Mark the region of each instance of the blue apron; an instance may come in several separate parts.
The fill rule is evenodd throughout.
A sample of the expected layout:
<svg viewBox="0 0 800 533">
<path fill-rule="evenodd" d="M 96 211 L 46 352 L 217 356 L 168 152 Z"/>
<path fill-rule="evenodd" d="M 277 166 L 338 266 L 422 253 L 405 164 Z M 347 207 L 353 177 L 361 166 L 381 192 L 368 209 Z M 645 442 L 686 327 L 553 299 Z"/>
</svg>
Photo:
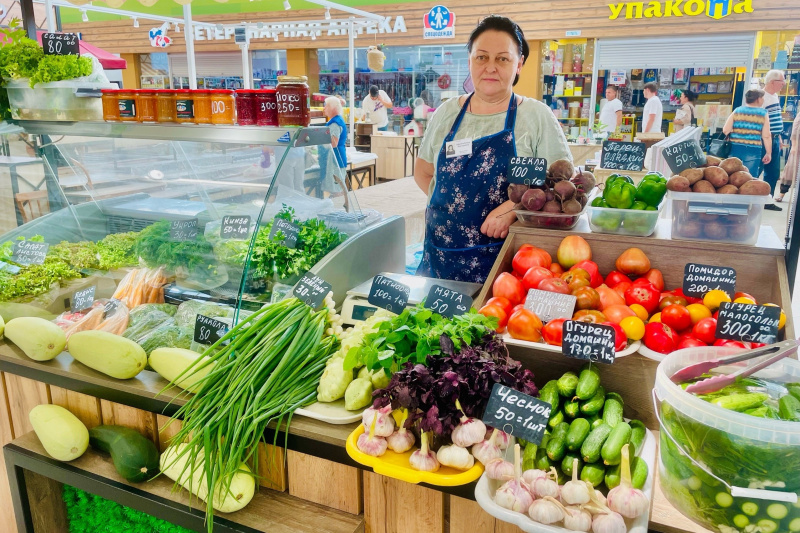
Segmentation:
<svg viewBox="0 0 800 533">
<path fill-rule="evenodd" d="M 484 283 L 504 241 L 492 239 L 481 233 L 480 228 L 490 212 L 508 200 L 506 174 L 510 159 L 516 155 L 514 131 L 517 107 L 516 97 L 513 93 L 509 103 L 504 130 L 472 141 L 472 153 L 468 155 L 446 158 L 446 145 L 453 140 L 469 105 L 472 95 L 467 98 L 449 133 L 445 139 L 438 155 L 434 190 L 426 211 L 426 232 L 423 251 L 423 259 L 416 274 L 435 278 Z"/>
<path fill-rule="evenodd" d="M 339 168 L 345 168 L 347 165 L 346 146 L 347 132 L 347 127 L 342 116 L 337 114 L 326 123 L 327 126 L 335 124 L 341 127 L 341 132 L 338 139 L 338 144 L 334 148 L 334 152 Z"/>
</svg>

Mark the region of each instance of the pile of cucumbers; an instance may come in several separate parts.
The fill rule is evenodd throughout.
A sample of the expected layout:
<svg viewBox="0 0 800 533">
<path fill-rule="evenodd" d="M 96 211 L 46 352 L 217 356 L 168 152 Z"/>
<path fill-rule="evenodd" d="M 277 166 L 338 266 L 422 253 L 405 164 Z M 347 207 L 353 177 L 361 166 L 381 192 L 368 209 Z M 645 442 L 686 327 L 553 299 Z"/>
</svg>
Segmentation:
<svg viewBox="0 0 800 533">
<path fill-rule="evenodd" d="M 632 482 L 635 488 L 643 488 L 648 475 L 648 466 L 639 456 L 646 438 L 646 430 L 642 421 L 634 420 L 627 422 L 623 419 L 624 402 L 619 394 L 605 391 L 600 382 L 599 366 L 588 363 L 581 368 L 579 375 L 568 371 L 557 380 L 548 381 L 540 391 L 539 398 L 551 404 L 552 408 L 547 430 L 541 444 L 526 443 L 523 455 L 523 470 L 534 468 L 550 472 L 551 467 L 555 467 L 561 485 L 572 478 L 574 459 L 578 459 L 579 479 L 589 482 L 596 488 L 613 488 L 620 484 L 620 467 L 622 447 L 628 442 L 636 457 L 631 458 Z"/>
</svg>

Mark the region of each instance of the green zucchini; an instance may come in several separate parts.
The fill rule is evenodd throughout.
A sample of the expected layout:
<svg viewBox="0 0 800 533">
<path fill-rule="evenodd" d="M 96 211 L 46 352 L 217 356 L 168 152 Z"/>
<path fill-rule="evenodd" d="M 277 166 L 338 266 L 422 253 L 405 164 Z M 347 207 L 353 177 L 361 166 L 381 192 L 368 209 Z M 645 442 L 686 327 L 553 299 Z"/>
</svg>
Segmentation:
<svg viewBox="0 0 800 533">
<path fill-rule="evenodd" d="M 603 483 L 605 474 L 605 467 L 600 463 L 593 463 L 589 464 L 585 464 L 580 474 L 580 480 L 591 483 L 596 488 Z"/>
<path fill-rule="evenodd" d="M 611 465 L 620 464 L 622 452 L 622 447 L 629 442 L 632 431 L 630 425 L 623 421 L 618 424 L 614 427 L 605 441 L 601 449 L 601 455 L 605 465 Z"/>
<path fill-rule="evenodd" d="M 565 455 L 561 463 L 561 470 L 567 478 L 571 478 L 573 475 L 573 469 L 574 461 L 577 460 L 578 477 L 583 467 L 583 461 L 578 454 L 570 452 L 565 454 Z"/>
<path fill-rule="evenodd" d="M 590 423 L 585 418 L 575 418 L 570 425 L 566 440 L 567 448 L 571 451 L 579 450 L 584 441 L 591 431 Z"/>
<path fill-rule="evenodd" d="M 546 451 L 548 458 L 553 461 L 558 461 L 562 460 L 566 452 L 566 439 L 569 428 L 569 424 L 563 422 L 554 428 L 554 429 L 547 444 Z"/>
<path fill-rule="evenodd" d="M 609 426 L 602 422 L 600 425 L 592 430 L 589 435 L 584 441 L 581 447 L 581 455 L 583 458 L 585 463 L 593 463 L 599 460 L 601 455 L 601 449 L 612 430 Z"/>
<path fill-rule="evenodd" d="M 551 406 L 551 413 L 553 413 L 559 409 L 559 397 L 557 385 L 557 380 L 551 380 L 542 387 L 539 392 L 539 399 L 550 404 Z"/>
<path fill-rule="evenodd" d="M 629 424 L 632 430 L 629 443 L 631 444 L 633 455 L 637 456 L 641 453 L 646 436 L 646 427 L 640 420 L 631 420 Z"/>
<path fill-rule="evenodd" d="M 595 365 L 588 363 L 582 367 L 576 389 L 575 393 L 578 399 L 583 400 L 587 400 L 594 397 L 600 384 L 600 379 L 599 368 Z"/>
<path fill-rule="evenodd" d="M 602 414 L 604 422 L 613 428 L 618 424 L 623 421 L 623 404 L 616 396 L 612 397 L 610 393 L 605 400 L 603 408 L 603 414 Z"/>
<path fill-rule="evenodd" d="M 566 417 L 574 419 L 580 415 L 580 403 L 578 400 L 574 400 L 570 399 L 565 402 L 563 406 L 565 415 Z"/>
<path fill-rule="evenodd" d="M 580 409 L 582 414 L 588 416 L 598 414 L 601 410 L 605 402 L 605 388 L 601 385 L 597 387 L 597 388 L 594 396 L 588 400 L 582 403 Z"/>
<path fill-rule="evenodd" d="M 159 470 L 159 454 L 153 442 L 134 430 L 123 426 L 101 425 L 89 429 L 89 441 L 91 446 L 96 449 L 110 454 L 116 470 L 126 480 L 132 482 L 143 482 L 155 476 Z"/>
<path fill-rule="evenodd" d="M 558 379 L 557 384 L 558 391 L 561 396 L 570 398 L 574 395 L 578 382 L 578 376 L 574 372 L 568 371 Z"/>
</svg>

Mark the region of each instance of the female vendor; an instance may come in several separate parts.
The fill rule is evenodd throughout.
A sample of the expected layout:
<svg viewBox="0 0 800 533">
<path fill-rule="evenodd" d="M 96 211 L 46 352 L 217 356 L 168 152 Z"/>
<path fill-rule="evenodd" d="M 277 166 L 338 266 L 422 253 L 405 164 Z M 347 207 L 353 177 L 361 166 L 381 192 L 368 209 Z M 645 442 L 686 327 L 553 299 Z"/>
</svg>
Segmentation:
<svg viewBox="0 0 800 533">
<path fill-rule="evenodd" d="M 439 107 L 427 127 L 415 168 L 415 181 L 429 198 L 426 214 L 426 231 L 423 255 L 418 274 L 429 277 L 481 283 L 485 281 L 511 225 L 516 219 L 512 202 L 508 199 L 506 174 L 510 159 L 516 156 L 545 158 L 549 162 L 561 159 L 573 160 L 563 132 L 551 110 L 542 102 L 513 94 L 512 88 L 517 83 L 521 69 L 529 53 L 529 47 L 519 26 L 508 18 L 494 15 L 483 19 L 472 32 L 468 42 L 470 76 L 474 85 L 474 92 L 448 101 Z"/>
</svg>

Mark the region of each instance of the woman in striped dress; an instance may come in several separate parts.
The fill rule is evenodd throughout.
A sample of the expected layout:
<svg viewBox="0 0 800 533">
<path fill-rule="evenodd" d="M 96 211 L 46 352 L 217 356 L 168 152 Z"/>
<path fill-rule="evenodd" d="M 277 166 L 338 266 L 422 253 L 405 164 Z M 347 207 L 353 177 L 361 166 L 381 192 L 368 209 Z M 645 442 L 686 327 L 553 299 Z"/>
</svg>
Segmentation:
<svg viewBox="0 0 800 533">
<path fill-rule="evenodd" d="M 758 178 L 762 168 L 762 163 L 767 164 L 771 159 L 772 140 L 770 134 L 769 120 L 766 111 L 761 107 L 764 99 L 764 91 L 757 89 L 750 89 L 745 94 L 745 105 L 736 108 L 728 118 L 723 128 L 725 134 L 730 135 L 731 147 L 730 157 L 740 158 L 754 178 Z"/>
</svg>

